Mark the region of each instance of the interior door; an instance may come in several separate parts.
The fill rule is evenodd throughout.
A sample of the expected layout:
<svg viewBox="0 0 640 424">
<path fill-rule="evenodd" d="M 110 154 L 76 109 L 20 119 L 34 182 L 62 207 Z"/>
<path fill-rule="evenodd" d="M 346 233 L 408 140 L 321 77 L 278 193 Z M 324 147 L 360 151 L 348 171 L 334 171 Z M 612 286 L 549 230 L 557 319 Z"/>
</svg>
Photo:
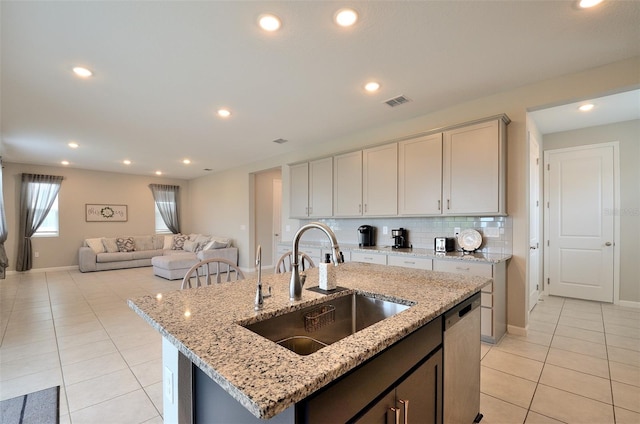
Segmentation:
<svg viewBox="0 0 640 424">
<path fill-rule="evenodd" d="M 529 247 L 529 272 L 528 276 L 529 292 L 529 310 L 530 312 L 537 303 L 539 296 L 540 268 L 540 166 L 540 150 L 538 141 L 533 134 L 529 133 L 529 144 L 530 152 L 529 161 L 530 175 L 529 186 L 530 192 Z"/>
<path fill-rule="evenodd" d="M 545 188 L 548 195 L 548 270 L 549 293 L 554 295 L 613 303 L 614 261 L 615 190 L 614 165 L 615 144 L 605 144 L 584 146 L 577 148 L 553 150 L 545 152 L 546 173 Z"/>
<path fill-rule="evenodd" d="M 272 183 L 273 185 L 273 212 L 272 216 L 273 222 L 273 234 L 272 259 L 273 265 L 274 267 L 279 256 L 275 253 L 279 250 L 277 248 L 282 239 L 281 235 L 282 233 L 282 212 L 281 214 L 282 206 L 282 180 L 278 179 L 274 179 Z"/>
</svg>

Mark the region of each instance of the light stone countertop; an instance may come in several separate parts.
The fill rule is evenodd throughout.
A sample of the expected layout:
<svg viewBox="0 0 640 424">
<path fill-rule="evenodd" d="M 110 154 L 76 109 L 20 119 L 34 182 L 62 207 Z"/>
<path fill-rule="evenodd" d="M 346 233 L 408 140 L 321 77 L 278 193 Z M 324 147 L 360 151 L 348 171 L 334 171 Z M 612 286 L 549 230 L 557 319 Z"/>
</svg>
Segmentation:
<svg viewBox="0 0 640 424">
<path fill-rule="evenodd" d="M 336 267 L 337 285 L 359 292 L 407 304 L 414 304 L 409 309 L 375 324 L 307 356 L 301 356 L 242 327 L 238 322 L 247 324 L 345 295 L 346 291 L 325 295 L 303 289 L 303 301 L 289 302 L 289 285 L 290 273 L 262 275 L 263 287 L 272 286 L 272 297 L 265 299 L 264 309 L 258 313 L 253 310 L 256 287 L 256 279 L 214 285 L 209 287 L 163 293 L 159 296 L 146 296 L 129 301 L 129 306 L 188 358 L 254 415 L 260 418 L 271 418 L 346 373 L 446 311 L 490 283 L 489 278 L 359 263 L 346 263 Z M 318 268 L 305 271 L 307 278 L 304 289 L 318 285 Z"/>
<path fill-rule="evenodd" d="M 462 251 L 444 252 L 436 252 L 432 249 L 420 248 L 403 248 L 397 249 L 390 246 L 378 246 L 362 247 L 356 244 L 340 244 L 341 250 L 347 251 L 402 255 L 432 259 L 459 260 L 486 263 L 498 263 L 507 261 L 513 256 L 506 254 L 478 252 L 472 253 L 463 253 Z M 299 247 L 308 247 L 329 249 L 330 245 L 324 242 L 301 242 Z M 282 242 L 281 245 L 286 246 L 291 246 L 291 242 Z"/>
</svg>

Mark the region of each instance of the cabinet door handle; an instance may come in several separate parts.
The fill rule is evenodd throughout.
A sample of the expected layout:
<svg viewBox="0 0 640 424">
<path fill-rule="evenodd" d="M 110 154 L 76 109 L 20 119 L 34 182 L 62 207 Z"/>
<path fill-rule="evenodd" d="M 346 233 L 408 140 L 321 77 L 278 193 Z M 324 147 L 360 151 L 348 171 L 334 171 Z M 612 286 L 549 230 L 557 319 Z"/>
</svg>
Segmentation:
<svg viewBox="0 0 640 424">
<path fill-rule="evenodd" d="M 364 204 L 364 213 L 367 213 L 367 208 L 368 210 L 367 205 L 367 204 Z"/>
<path fill-rule="evenodd" d="M 398 402 L 401 406 L 403 410 L 403 424 L 408 424 L 408 415 L 409 401 L 408 399 L 406 400 L 399 400 Z"/>
<path fill-rule="evenodd" d="M 359 213 L 362 213 L 362 206 L 363 205 L 359 204 Z"/>
<path fill-rule="evenodd" d="M 387 410 L 386 423 L 387 424 L 400 424 L 400 410 L 401 409 L 392 407 Z"/>
<path fill-rule="evenodd" d="M 450 207 L 450 199 L 447 199 L 447 208 L 449 211 Z"/>
<path fill-rule="evenodd" d="M 437 210 L 439 210 L 440 212 L 441 208 L 441 200 L 438 200 L 437 203 Z"/>
</svg>

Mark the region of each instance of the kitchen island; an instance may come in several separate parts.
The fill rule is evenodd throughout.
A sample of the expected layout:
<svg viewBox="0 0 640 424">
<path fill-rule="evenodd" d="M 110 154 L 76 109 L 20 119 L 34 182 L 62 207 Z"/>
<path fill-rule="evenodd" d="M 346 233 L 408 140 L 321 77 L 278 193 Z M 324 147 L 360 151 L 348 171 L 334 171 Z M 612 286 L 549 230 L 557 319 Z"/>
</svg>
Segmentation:
<svg viewBox="0 0 640 424">
<path fill-rule="evenodd" d="M 174 351 L 191 363 L 196 372 L 206 376 L 254 417 L 265 419 L 286 416 L 294 423 L 293 407 L 367 363 L 413 333 L 440 318 L 447 311 L 491 282 L 488 278 L 359 263 L 345 263 L 336 268 L 337 285 L 348 290 L 327 295 L 309 290 L 303 290 L 303 299 L 294 303 L 289 300 L 289 273 L 263 276 L 263 287 L 272 287 L 272 296 L 266 299 L 262 311 L 254 311 L 256 279 L 148 296 L 129 301 L 130 307 L 162 334 L 163 340 L 165 422 L 171 422 L 181 395 L 175 370 L 170 363 Z M 306 356 L 299 355 L 251 331 L 243 326 L 343 295 L 349 292 L 357 292 L 411 306 L 401 313 L 385 319 Z M 306 289 L 317 286 L 318 269 L 307 270 Z M 442 324 L 438 323 L 437 327 L 440 337 Z"/>
</svg>

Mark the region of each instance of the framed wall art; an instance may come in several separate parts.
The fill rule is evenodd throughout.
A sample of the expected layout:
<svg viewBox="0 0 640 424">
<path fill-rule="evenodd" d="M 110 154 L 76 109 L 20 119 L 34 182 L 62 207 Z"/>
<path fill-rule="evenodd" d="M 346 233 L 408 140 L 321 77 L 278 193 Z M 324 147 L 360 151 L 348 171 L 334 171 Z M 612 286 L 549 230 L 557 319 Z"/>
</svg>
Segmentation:
<svg viewBox="0 0 640 424">
<path fill-rule="evenodd" d="M 87 222 L 125 222 L 128 220 L 127 205 L 101 204 L 85 204 L 85 216 Z"/>
</svg>

